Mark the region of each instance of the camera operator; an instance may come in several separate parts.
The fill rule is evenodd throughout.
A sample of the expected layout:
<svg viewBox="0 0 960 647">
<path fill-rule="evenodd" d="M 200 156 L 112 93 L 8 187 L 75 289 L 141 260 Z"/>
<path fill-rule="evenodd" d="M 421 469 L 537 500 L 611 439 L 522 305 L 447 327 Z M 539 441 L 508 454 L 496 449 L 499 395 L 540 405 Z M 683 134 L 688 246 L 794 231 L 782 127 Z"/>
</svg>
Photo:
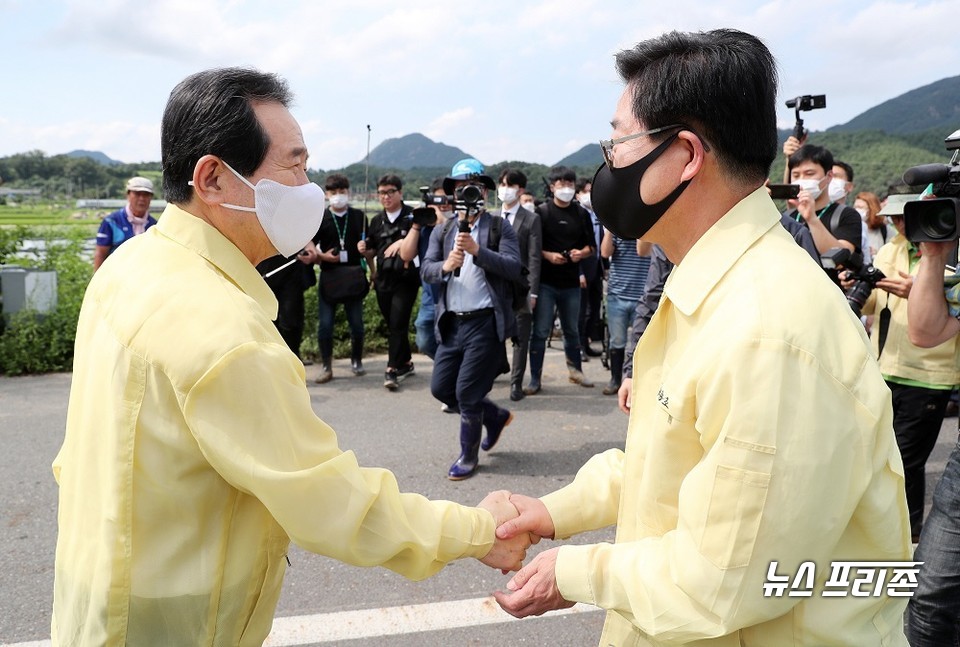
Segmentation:
<svg viewBox="0 0 960 647">
<path fill-rule="evenodd" d="M 512 421 L 513 413 L 498 406 L 487 397 L 500 368 L 500 362 L 490 360 L 502 356 L 505 340 L 515 332 L 511 282 L 519 279 L 521 272 L 520 252 L 515 231 L 507 220 L 491 216 L 485 209 L 486 190 L 496 190 L 496 184 L 479 161 L 469 158 L 456 163 L 442 185 L 446 193 L 455 196 L 458 219 L 434 228 L 421 272 L 424 281 L 441 287 L 437 301 L 435 329 L 438 343 L 431 385 L 432 395 L 451 408 L 459 408 L 461 454 L 448 471 L 449 480 L 463 480 L 473 475 L 477 469 L 479 449 L 490 450 L 497 442 L 503 429 Z M 486 438 L 481 442 L 482 427 L 487 429 Z"/>
<path fill-rule="evenodd" d="M 403 261 L 421 264 L 426 255 L 431 234 L 435 226 L 441 225 L 454 216 L 453 205 L 446 201 L 446 195 L 442 186 L 443 178 L 437 178 L 431 184 L 428 190 L 429 194 L 436 197 L 442 197 L 443 203 L 431 203 L 427 206 L 435 215 L 428 223 L 419 217 L 415 209 L 413 222 L 409 232 L 402 242 L 399 253 Z M 422 285 L 420 304 L 414 324 L 416 332 L 416 344 L 419 351 L 431 359 L 435 357 L 437 345 L 434 332 L 435 304 L 440 291 L 438 287 L 427 283 L 421 279 Z M 425 193 L 425 202 L 430 197 Z"/>
<path fill-rule="evenodd" d="M 918 585 L 907 609 L 907 634 L 912 647 L 959 644 L 960 636 L 957 620 L 960 615 L 960 480 L 960 443 L 949 456 L 933 495 L 933 505 L 924 527 L 914 559 L 924 563 L 919 572 Z M 955 351 L 953 359 L 955 369 L 960 363 L 960 345 L 957 340 L 960 332 L 960 307 L 954 296 L 948 300 L 944 285 L 944 269 L 956 242 L 920 243 L 920 259 L 908 302 L 908 325 L 910 341 L 920 347 L 929 348 L 952 345 Z"/>
<path fill-rule="evenodd" d="M 952 388 L 960 381 L 960 369 L 956 361 L 958 344 L 955 338 L 928 349 L 911 343 L 908 333 L 908 299 L 921 258 L 919 247 L 904 237 L 903 204 L 918 197 L 913 195 L 892 195 L 886 206 L 898 233 L 889 243 L 881 247 L 874 259 L 874 265 L 886 278 L 879 280 L 863 307 L 863 315 L 874 315 L 871 339 L 884 378 L 892 393 L 893 425 L 904 466 L 906 495 L 913 541 L 917 543 L 922 526 L 925 494 L 925 464 L 936 443 Z M 852 286 L 853 280 L 842 280 L 844 289 Z"/>
<path fill-rule="evenodd" d="M 787 201 L 791 209 L 786 215 L 807 226 L 812 236 L 817 249 L 820 254 L 837 247 L 844 247 L 852 252 L 861 253 L 861 221 L 857 212 L 853 209 L 831 201 L 828 188 L 833 175 L 834 158 L 826 148 L 807 144 L 801 147 L 788 160 L 791 182 L 800 185 L 801 189 L 797 199 Z M 836 282 L 836 271 L 828 271 Z"/>
</svg>

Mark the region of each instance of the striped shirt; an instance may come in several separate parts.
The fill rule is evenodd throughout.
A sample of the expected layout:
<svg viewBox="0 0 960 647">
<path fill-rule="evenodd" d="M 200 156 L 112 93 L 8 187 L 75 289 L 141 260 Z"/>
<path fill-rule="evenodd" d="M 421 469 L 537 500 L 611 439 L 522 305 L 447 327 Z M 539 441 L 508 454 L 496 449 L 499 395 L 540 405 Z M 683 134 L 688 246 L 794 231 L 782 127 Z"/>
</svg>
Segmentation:
<svg viewBox="0 0 960 647">
<path fill-rule="evenodd" d="M 608 294 L 613 294 L 626 300 L 638 300 L 642 297 L 650 263 L 649 257 L 642 257 L 637 254 L 636 247 L 636 241 L 632 239 L 623 239 L 613 234 L 614 251 L 610 259 L 610 269 L 608 281 Z"/>
</svg>

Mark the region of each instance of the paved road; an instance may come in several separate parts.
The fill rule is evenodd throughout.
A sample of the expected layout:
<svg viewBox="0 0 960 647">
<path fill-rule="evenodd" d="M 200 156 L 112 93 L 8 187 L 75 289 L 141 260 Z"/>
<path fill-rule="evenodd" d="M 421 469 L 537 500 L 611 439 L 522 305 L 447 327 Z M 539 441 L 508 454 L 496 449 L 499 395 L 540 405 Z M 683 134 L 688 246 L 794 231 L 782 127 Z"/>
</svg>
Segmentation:
<svg viewBox="0 0 960 647">
<path fill-rule="evenodd" d="M 594 453 L 623 444 L 626 418 L 616 410 L 615 399 L 599 392 L 608 377 L 596 359 L 585 365 L 585 373 L 597 382 L 597 388 L 587 389 L 566 383 L 561 351 L 548 348 L 544 392 L 512 406 L 517 416 L 492 454 L 482 456 L 482 469 L 474 478 L 454 484 L 444 476 L 458 452 L 456 416 L 443 414 L 429 393 L 430 361 L 417 355 L 417 372 L 394 394 L 381 388 L 385 357 L 369 358 L 366 378 L 351 377 L 346 361 L 335 362 L 335 380 L 325 385 L 308 384 L 315 411 L 337 430 L 342 447 L 355 450 L 362 464 L 383 466 L 394 471 L 403 489 L 473 505 L 490 490 L 503 488 L 538 496 L 570 482 L 579 466 Z M 454 563 L 432 579 L 414 584 L 384 569 L 355 569 L 293 547 L 274 631 L 268 645 L 382 645 L 399 647 L 429 644 L 524 644 L 595 645 L 603 615 L 586 607 L 582 612 L 511 622 L 483 598 L 506 582 L 506 578 L 472 560 Z M 56 487 L 49 468 L 62 439 L 70 374 L 0 379 L 0 498 L 0 645 L 48 640 L 52 591 L 52 572 L 56 533 Z M 956 438 L 957 419 L 946 419 L 930 463 L 928 497 Z M 576 543 L 612 540 L 612 530 L 576 537 Z M 491 397 L 509 404 L 507 383 L 500 377 Z M 330 633 L 331 627 L 355 627 L 359 633 Z M 318 372 L 314 365 L 307 368 L 308 379 Z M 533 552 L 553 543 L 544 541 Z"/>
</svg>

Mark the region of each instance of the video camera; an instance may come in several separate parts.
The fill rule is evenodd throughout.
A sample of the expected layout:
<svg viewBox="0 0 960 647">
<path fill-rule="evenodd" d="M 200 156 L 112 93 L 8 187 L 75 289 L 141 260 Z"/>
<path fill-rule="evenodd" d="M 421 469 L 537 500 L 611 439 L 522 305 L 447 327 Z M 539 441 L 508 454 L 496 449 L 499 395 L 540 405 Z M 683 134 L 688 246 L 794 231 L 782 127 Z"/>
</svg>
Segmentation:
<svg viewBox="0 0 960 647">
<path fill-rule="evenodd" d="M 802 141 L 806 137 L 807 133 L 803 126 L 803 121 L 800 115 L 801 111 L 808 111 L 816 109 L 821 109 L 826 107 L 826 102 L 825 95 L 804 95 L 785 102 L 787 108 L 795 108 L 796 120 L 795 126 L 792 134 L 798 141 Z"/>
<path fill-rule="evenodd" d="M 950 164 L 927 164 L 913 167 L 904 172 L 903 181 L 910 186 L 932 184 L 932 194 L 938 197 L 931 199 L 907 202 L 904 206 L 904 216 L 905 236 L 912 242 L 952 242 L 960 237 L 960 185 L 960 129 L 945 138 L 945 146 L 948 151 L 953 151 Z"/>
<path fill-rule="evenodd" d="M 860 317 L 862 313 L 862 308 L 878 281 L 884 279 L 885 275 L 871 264 L 863 265 L 862 256 L 842 247 L 837 247 L 827 251 L 820 256 L 822 266 L 827 269 L 835 269 L 840 266 L 849 271 L 855 281 L 854 285 L 845 294 L 848 302 L 856 316 Z"/>
</svg>

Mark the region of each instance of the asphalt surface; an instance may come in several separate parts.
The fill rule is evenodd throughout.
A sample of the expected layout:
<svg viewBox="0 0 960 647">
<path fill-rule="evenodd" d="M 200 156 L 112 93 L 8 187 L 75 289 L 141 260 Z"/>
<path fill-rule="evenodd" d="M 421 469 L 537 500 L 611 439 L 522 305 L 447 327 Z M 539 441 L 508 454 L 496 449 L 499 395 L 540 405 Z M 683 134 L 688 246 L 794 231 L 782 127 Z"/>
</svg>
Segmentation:
<svg viewBox="0 0 960 647">
<path fill-rule="evenodd" d="M 320 386 L 311 382 L 319 367 L 307 366 L 308 388 L 316 413 L 337 431 L 342 448 L 355 450 L 361 464 L 392 469 L 403 489 L 472 505 L 492 490 L 503 489 L 539 496 L 570 482 L 578 469 L 592 454 L 623 445 L 627 418 L 616 409 L 616 397 L 600 394 L 609 376 L 596 358 L 584 365 L 585 374 L 597 383 L 594 389 L 568 384 L 561 351 L 548 348 L 543 392 L 517 403 L 509 402 L 506 375 L 499 378 L 490 397 L 513 410 L 516 417 L 492 453 L 481 455 L 481 469 L 473 478 L 456 483 L 445 479 L 446 471 L 458 454 L 458 416 L 443 413 L 428 391 L 432 365 L 425 356 L 415 355 L 416 371 L 394 394 L 381 387 L 385 356 L 365 359 L 368 375 L 360 378 L 350 375 L 348 360 L 335 361 L 333 382 Z M 49 467 L 62 441 L 71 375 L 54 375 L 14 378 L 0 377 L 0 589 L 0 645 L 49 639 L 56 526 L 57 489 Z M 293 547 L 277 617 L 319 614 L 480 598 L 504 586 L 508 578 L 472 560 L 457 561 L 429 580 L 413 583 L 383 568 L 359 569 Z M 339 642 L 345 645 L 375 644 L 394 647 L 430 644 L 492 645 L 505 644 L 595 645 L 603 619 L 601 611 L 470 627 L 456 627 L 428 632 Z M 957 441 L 957 418 L 947 418 L 928 466 L 928 501 L 951 448 Z M 613 540 L 612 529 L 574 537 L 572 544 Z M 530 556 L 557 543 L 545 541 L 531 550 Z"/>
</svg>

